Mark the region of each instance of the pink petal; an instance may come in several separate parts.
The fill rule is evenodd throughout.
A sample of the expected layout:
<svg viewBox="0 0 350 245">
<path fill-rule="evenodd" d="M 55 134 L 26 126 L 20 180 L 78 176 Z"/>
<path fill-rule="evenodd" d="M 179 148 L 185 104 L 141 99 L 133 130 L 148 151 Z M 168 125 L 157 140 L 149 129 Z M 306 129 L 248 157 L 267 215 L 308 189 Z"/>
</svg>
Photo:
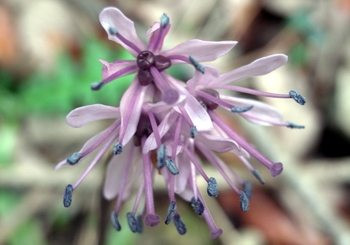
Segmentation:
<svg viewBox="0 0 350 245">
<path fill-rule="evenodd" d="M 196 140 L 197 140 L 203 144 L 206 148 L 216 152 L 221 152 L 219 153 L 230 151 L 234 149 L 238 151 L 239 151 L 239 149 L 238 145 L 235 141 L 221 137 L 212 135 L 205 133 L 199 133 L 197 136 Z"/>
<path fill-rule="evenodd" d="M 90 105 L 77 108 L 72 111 L 67 115 L 66 120 L 69 125 L 76 128 L 82 127 L 84 125 L 93 121 L 105 119 L 119 118 L 120 116 L 120 112 L 119 108 L 110 106 L 106 106 L 101 104 L 92 104 L 94 105 Z"/>
<path fill-rule="evenodd" d="M 218 69 L 212 66 L 204 66 L 205 68 L 205 72 L 203 75 L 201 72 L 197 71 L 195 71 L 193 78 L 192 78 L 186 83 L 189 90 L 192 94 L 194 94 L 196 89 L 209 88 L 209 86 L 210 82 L 218 79 L 219 77 L 219 73 Z"/>
<path fill-rule="evenodd" d="M 161 54 L 165 56 L 176 55 L 183 55 L 187 57 L 192 56 L 199 62 L 211 61 L 215 60 L 219 57 L 222 56 L 231 50 L 238 42 L 232 41 L 222 41 L 218 42 L 212 41 L 206 41 L 195 39 L 193 39 L 180 44 L 175 47 L 171 49 L 161 53 Z"/>
<path fill-rule="evenodd" d="M 103 64 L 102 73 L 102 77 L 104 78 L 108 77 L 125 68 L 128 67 L 136 66 L 136 61 L 134 60 L 118 60 L 114 62 L 110 63 L 101 59 L 99 61 Z M 133 69 L 129 69 L 131 70 L 123 75 L 128 75 L 134 73 L 139 69 L 137 68 Z"/>
<path fill-rule="evenodd" d="M 106 199 L 110 200 L 114 198 L 119 194 L 122 182 L 121 180 L 126 177 L 126 181 L 127 181 L 125 188 L 129 190 L 133 183 L 134 168 L 133 170 L 133 166 L 129 166 L 130 168 L 127 176 L 125 176 L 125 168 L 126 164 L 134 165 L 134 162 L 138 159 L 140 155 L 140 151 L 139 147 L 135 147 L 132 142 L 126 145 L 124 149 L 122 154 L 115 156 L 113 156 L 107 167 L 106 176 L 103 192 Z M 132 150 L 132 154 L 130 154 Z"/>
<path fill-rule="evenodd" d="M 183 106 L 186 102 L 186 96 L 182 94 L 180 94 L 179 98 L 176 102 L 172 104 L 168 104 L 162 101 L 160 101 L 156 103 L 147 103 L 143 105 L 143 110 L 146 112 L 151 111 L 154 113 L 160 113 L 172 108 L 175 106 Z"/>
<path fill-rule="evenodd" d="M 187 156 L 183 153 L 179 153 L 181 154 L 178 154 L 175 161 L 177 165 L 179 170 L 179 174 L 176 176 L 175 181 L 175 192 L 178 193 L 182 193 L 184 192 L 186 187 L 187 187 L 188 180 L 190 177 L 191 172 L 190 171 L 190 167 L 191 163 Z M 192 195 L 189 199 L 189 200 L 193 197 L 193 193 L 192 191 Z M 186 193 L 189 194 L 191 193 Z"/>
<path fill-rule="evenodd" d="M 114 28 L 125 38 L 136 45 L 140 50 L 146 50 L 146 46 L 139 38 L 137 34 L 134 26 L 134 22 L 125 16 L 119 9 L 112 7 L 107 7 L 102 10 L 99 16 L 99 19 L 101 24 L 107 33 L 109 39 L 114 41 L 120 44 L 127 50 L 135 57 L 137 57 L 138 53 L 122 42 L 114 35 L 109 35 L 109 28 Z"/>
<path fill-rule="evenodd" d="M 282 121 L 282 117 L 280 113 L 273 107 L 265 103 L 259 101 L 253 100 L 234 97 L 222 95 L 220 95 L 220 98 L 224 101 L 236 106 L 243 107 L 254 105 L 252 109 L 244 113 L 240 113 L 239 116 L 240 115 L 249 121 L 255 124 L 263 125 L 268 126 L 273 124 L 267 122 L 281 123 Z M 250 115 L 255 118 L 257 118 L 258 119 L 254 119 L 249 117 Z"/>
<path fill-rule="evenodd" d="M 135 133 L 138 124 L 142 109 L 142 104 L 144 100 L 145 95 L 149 90 L 151 86 L 141 86 L 138 82 L 137 78 L 135 78 L 129 87 L 124 94 L 122 98 L 120 103 L 121 125 L 121 130 L 124 130 L 124 136 L 122 142 L 118 142 L 125 146 L 128 141 L 132 138 Z"/>
<path fill-rule="evenodd" d="M 147 35 L 153 34 L 152 35 L 149 41 L 148 47 L 152 49 L 148 49 L 157 55 L 158 53 L 162 47 L 164 42 L 164 40 L 170 29 L 171 25 L 169 24 L 164 28 L 163 28 L 162 32 L 161 37 L 157 46 L 158 47 L 154 47 L 154 46 L 157 41 L 158 37 L 158 33 L 160 30 L 160 22 L 155 22 L 152 27 L 148 30 Z"/>
<path fill-rule="evenodd" d="M 287 62 L 288 58 L 286 55 L 280 54 L 275 54 L 277 55 L 272 55 L 261 58 L 256 60 L 249 64 L 236 69 L 223 75 L 217 80 L 211 82 L 210 85 L 214 86 L 215 85 L 223 85 L 249 77 L 264 75 L 269 73 L 274 70 L 278 68 Z"/>
</svg>

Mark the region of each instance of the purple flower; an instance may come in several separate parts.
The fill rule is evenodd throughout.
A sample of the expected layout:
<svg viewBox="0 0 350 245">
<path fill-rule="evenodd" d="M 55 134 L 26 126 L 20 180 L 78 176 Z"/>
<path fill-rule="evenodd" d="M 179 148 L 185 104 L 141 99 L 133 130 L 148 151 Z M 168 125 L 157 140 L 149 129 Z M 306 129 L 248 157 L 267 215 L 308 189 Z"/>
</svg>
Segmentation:
<svg viewBox="0 0 350 245">
<path fill-rule="evenodd" d="M 74 165 L 89 155 L 96 155 L 80 178 L 72 185 L 67 185 L 63 200 L 65 208 L 71 205 L 73 192 L 107 151 L 112 148 L 114 153 L 107 167 L 107 174 L 104 186 L 104 196 L 108 199 L 116 199 L 116 203 L 111 215 L 111 221 L 116 230 L 120 230 L 119 215 L 122 202 L 131 197 L 132 190 L 137 189 L 132 210 L 127 213 L 127 221 L 132 232 L 142 232 L 142 217 L 147 226 L 156 226 L 162 219 L 155 213 L 155 203 L 153 195 L 153 179 L 159 172 L 164 179 L 169 198 L 168 212 L 165 218 L 165 225 L 173 222 L 179 234 L 184 235 L 187 230 L 177 208 L 176 194 L 190 202 L 194 212 L 204 218 L 210 230 L 210 237 L 217 238 L 223 231 L 217 227 L 206 204 L 197 186 L 197 174 L 207 182 L 207 194 L 211 197 L 218 197 L 219 189 L 216 179 L 207 175 L 203 168 L 202 160 L 198 157 L 197 152 L 202 154 L 222 176 L 229 185 L 240 197 L 240 203 L 242 211 L 248 211 L 252 192 L 250 183 L 243 180 L 216 155 L 217 152 L 233 152 L 263 185 L 264 180 L 248 161 L 249 156 L 254 157 L 270 170 L 272 176 L 278 176 L 283 170 L 282 163 L 272 161 L 258 151 L 243 138 L 225 124 L 214 110 L 219 106 L 239 115 L 253 123 L 264 125 L 286 126 L 292 128 L 303 128 L 303 126 L 283 121 L 279 112 L 270 106 L 258 101 L 234 97 L 221 94 L 216 90 L 222 89 L 260 96 L 279 98 L 291 98 L 303 106 L 305 99 L 293 89 L 287 94 L 273 94 L 227 84 L 249 77 L 264 75 L 286 63 L 288 57 L 280 54 L 265 57 L 220 76 L 215 67 L 201 65 L 199 62 L 214 60 L 229 51 L 237 43 L 232 41 L 218 42 L 209 42 L 198 40 L 190 40 L 166 51 L 162 51 L 163 41 L 170 28 L 168 15 L 162 15 L 161 20 L 153 25 L 147 33 L 151 36 L 147 47 L 137 36 L 133 22 L 123 15 L 121 11 L 115 8 L 105 8 L 100 15 L 100 21 L 110 39 L 120 44 L 134 56 L 135 60 L 109 62 L 103 61 L 102 81 L 92 84 L 92 90 L 98 90 L 105 84 L 124 75 L 138 73 L 121 99 L 120 108 L 98 104 L 77 108 L 68 114 L 67 123 L 73 127 L 80 127 L 95 120 L 110 119 L 115 120 L 108 128 L 87 141 L 80 151 L 74 153 L 56 165 L 55 170 L 65 165 Z M 173 64 L 186 63 L 193 65 L 196 70 L 192 79 L 183 84 L 164 71 Z"/>
</svg>

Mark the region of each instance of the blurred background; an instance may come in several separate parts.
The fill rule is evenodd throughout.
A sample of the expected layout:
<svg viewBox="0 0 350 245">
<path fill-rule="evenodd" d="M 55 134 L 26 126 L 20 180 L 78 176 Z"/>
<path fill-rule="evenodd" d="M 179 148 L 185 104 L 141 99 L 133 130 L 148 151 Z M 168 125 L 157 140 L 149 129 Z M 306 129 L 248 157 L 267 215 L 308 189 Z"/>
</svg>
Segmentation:
<svg viewBox="0 0 350 245">
<path fill-rule="evenodd" d="M 350 0 L 191 0 L 176 0 L 125 1 L 107 0 L 0 0 L 0 245 L 55 245 L 62 244 L 85 245 L 139 244 L 246 245 L 350 245 L 350 125 L 349 121 L 350 75 Z M 134 21 L 140 37 L 146 40 L 145 32 L 165 12 L 170 16 L 172 27 L 165 41 L 165 48 L 195 38 L 206 40 L 238 40 L 238 44 L 233 51 L 214 63 L 223 73 L 268 54 L 283 53 L 289 56 L 288 64 L 268 75 L 240 81 L 240 85 L 271 92 L 285 93 L 294 88 L 308 100 L 304 107 L 290 100 L 268 99 L 264 101 L 278 108 L 286 120 L 306 126 L 304 130 L 254 126 L 231 115 L 225 117 L 231 126 L 271 159 L 284 162 L 284 173 L 273 179 L 267 170 L 253 162 L 265 179 L 266 185 L 260 185 L 234 156 L 222 155 L 226 162 L 244 178 L 253 181 L 254 192 L 249 212 L 243 213 L 240 209 L 237 195 L 219 179 L 220 195 L 216 200 L 208 199 L 208 205 L 215 220 L 224 231 L 220 238 L 213 240 L 209 238 L 209 231 L 203 219 L 195 216 L 189 203 L 179 201 L 178 208 L 187 227 L 187 235 L 180 236 L 173 225 L 166 226 L 162 223 L 154 228 L 146 227 L 142 235 L 134 234 L 127 227 L 125 215 L 120 215 L 123 228 L 121 232 L 114 231 L 108 217 L 113 204 L 104 200 L 101 193 L 104 176 L 105 161 L 101 161 L 74 193 L 74 202 L 68 210 L 62 206 L 62 198 L 66 185 L 75 182 L 89 162 L 54 172 L 53 168 L 60 161 L 79 149 L 87 139 L 108 125 L 101 122 L 74 129 L 65 124 L 65 114 L 79 106 L 96 103 L 116 106 L 130 81 L 130 77 L 119 79 L 98 92 L 91 92 L 90 84 L 101 79 L 101 65 L 99 59 L 110 61 L 129 58 L 128 54 L 118 45 L 110 41 L 98 21 L 98 14 L 106 6 L 116 6 Z M 155 182 L 156 212 L 165 218 L 168 203 L 163 181 Z M 188 78 L 188 71 L 180 67 L 172 72 L 179 77 Z M 212 177 L 219 175 L 208 165 L 206 169 Z M 129 210 L 127 201 L 123 210 Z"/>
</svg>

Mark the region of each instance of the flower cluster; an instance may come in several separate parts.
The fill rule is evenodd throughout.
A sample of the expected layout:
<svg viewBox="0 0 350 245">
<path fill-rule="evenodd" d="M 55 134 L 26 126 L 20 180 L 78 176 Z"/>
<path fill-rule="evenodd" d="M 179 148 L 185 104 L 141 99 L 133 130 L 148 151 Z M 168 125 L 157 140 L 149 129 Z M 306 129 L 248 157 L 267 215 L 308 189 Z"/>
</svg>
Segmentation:
<svg viewBox="0 0 350 245">
<path fill-rule="evenodd" d="M 133 22 L 118 9 L 110 7 L 103 10 L 100 15 L 100 22 L 111 40 L 123 46 L 136 59 L 132 60 L 118 60 L 111 63 L 102 60 L 102 80 L 91 84 L 91 90 L 99 90 L 112 81 L 129 74 L 136 74 L 130 86 L 124 94 L 118 107 L 96 104 L 77 108 L 68 114 L 67 123 L 73 127 L 80 127 L 90 122 L 105 119 L 115 119 L 110 127 L 88 140 L 80 151 L 74 153 L 57 165 L 56 169 L 66 165 L 74 165 L 89 155 L 95 153 L 95 157 L 86 170 L 74 185 L 67 185 L 63 201 L 65 208 L 71 205 L 73 192 L 107 151 L 113 148 L 113 156 L 109 162 L 104 188 L 104 196 L 108 199 L 116 198 L 115 207 L 111 214 L 111 221 L 116 230 L 121 229 L 118 216 L 123 200 L 135 196 L 134 207 L 127 215 L 128 225 L 133 232 L 142 232 L 143 221 L 147 226 L 156 226 L 162 219 L 156 214 L 153 193 L 153 182 L 155 175 L 159 174 L 164 178 L 169 198 L 169 207 L 164 224 L 174 223 L 179 234 L 186 234 L 186 227 L 180 217 L 175 194 L 190 202 L 195 213 L 203 217 L 207 223 L 210 230 L 210 237 L 216 238 L 223 232 L 216 225 L 196 183 L 198 176 L 207 182 L 207 194 L 212 197 L 218 197 L 218 185 L 216 179 L 207 175 L 203 168 L 202 158 L 198 156 L 200 152 L 222 176 L 228 184 L 240 197 L 240 206 L 243 211 L 247 211 L 252 193 L 250 183 L 243 180 L 217 156 L 215 152 L 233 152 L 261 183 L 265 182 L 248 160 L 251 155 L 264 165 L 274 177 L 283 171 L 282 163 L 272 161 L 258 151 L 224 122 L 216 112 L 216 108 L 221 107 L 257 124 L 283 126 L 291 128 L 304 128 L 289 122 L 283 122 L 280 113 L 270 106 L 258 101 L 234 97 L 219 93 L 223 89 L 252 95 L 279 98 L 291 98 L 301 105 L 305 104 L 305 99 L 295 91 L 284 94 L 274 94 L 232 85 L 236 81 L 249 77 L 267 74 L 286 63 L 288 58 L 282 54 L 271 55 L 257 60 L 247 65 L 221 75 L 215 67 L 202 65 L 201 62 L 212 61 L 225 54 L 235 46 L 236 42 L 232 41 L 212 42 L 193 39 L 185 42 L 169 50 L 162 51 L 163 41 L 170 28 L 169 16 L 162 14 L 159 22 L 154 23 L 147 33 L 150 37 L 147 46 L 137 36 Z M 167 73 L 167 68 L 177 64 L 188 64 L 196 68 L 193 77 L 185 82 L 176 79 Z M 130 195 L 137 188 L 136 195 Z"/>
</svg>

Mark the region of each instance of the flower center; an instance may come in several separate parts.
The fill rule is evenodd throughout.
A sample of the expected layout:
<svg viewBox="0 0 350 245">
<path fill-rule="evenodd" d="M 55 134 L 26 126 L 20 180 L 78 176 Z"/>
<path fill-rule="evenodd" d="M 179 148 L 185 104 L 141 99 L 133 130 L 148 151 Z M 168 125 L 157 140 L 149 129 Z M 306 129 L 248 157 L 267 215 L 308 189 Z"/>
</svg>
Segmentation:
<svg viewBox="0 0 350 245">
<path fill-rule="evenodd" d="M 199 96 L 198 101 L 203 105 L 205 105 L 206 109 L 209 110 L 213 110 L 217 108 L 218 106 L 218 104 L 206 98 Z M 212 89 L 202 89 L 201 91 L 209 95 L 219 99 L 219 94 L 216 90 Z"/>
<path fill-rule="evenodd" d="M 137 57 L 137 63 L 138 67 L 142 70 L 148 70 L 153 64 L 154 66 L 155 61 L 155 57 L 153 53 L 149 51 L 142 51 Z"/>
<path fill-rule="evenodd" d="M 153 82 L 153 77 L 151 74 L 149 69 L 153 66 L 156 67 L 159 72 L 161 72 L 165 70 L 171 66 L 171 61 L 167 57 L 160 55 L 155 55 L 151 52 L 146 50 L 147 51 L 142 51 L 137 57 L 137 66 L 139 67 L 138 78 L 139 81 L 142 86 L 146 86 Z"/>
</svg>

